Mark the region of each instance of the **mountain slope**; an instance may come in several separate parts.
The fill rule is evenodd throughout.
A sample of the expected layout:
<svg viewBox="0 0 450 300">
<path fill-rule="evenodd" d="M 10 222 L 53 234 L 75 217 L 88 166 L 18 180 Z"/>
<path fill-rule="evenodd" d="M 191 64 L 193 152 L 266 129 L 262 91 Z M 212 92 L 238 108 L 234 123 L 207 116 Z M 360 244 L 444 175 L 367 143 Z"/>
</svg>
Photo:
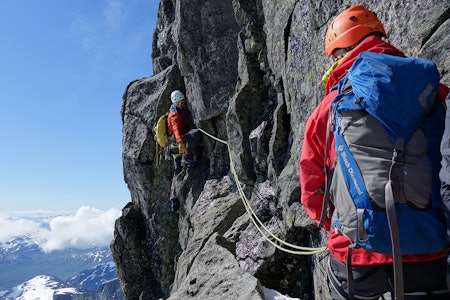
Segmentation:
<svg viewBox="0 0 450 300">
<path fill-rule="evenodd" d="M 63 300 L 67 299 L 86 300 L 101 300 L 105 299 L 110 300 L 114 299 L 118 300 L 122 300 L 123 296 L 115 274 L 115 268 L 114 263 L 110 262 L 104 264 L 100 264 L 93 268 L 82 272 L 71 278 L 67 283 L 53 276 L 43 275 L 37 276 L 7 291 L 0 293 L 0 300 L 14 299 L 25 300 Z"/>
<path fill-rule="evenodd" d="M 60 296 L 77 294 L 81 293 L 74 288 L 70 287 L 57 278 L 51 276 L 41 275 L 33 278 L 16 287 L 10 292 L 6 293 L 2 299 L 33 300 L 31 299 L 48 300 L 54 300 L 58 294 Z"/>
<path fill-rule="evenodd" d="M 47 274 L 59 278 L 64 281 L 84 270 L 87 270 L 100 264 L 112 261 L 112 257 L 109 247 L 94 247 L 86 249 L 69 249 L 53 251 L 49 253 L 42 252 L 38 244 L 30 237 L 19 237 L 6 242 L 0 243 L 0 270 L 15 270 L 12 272 L 0 272 L 0 290 L 5 290 L 10 288 L 38 275 Z"/>
<path fill-rule="evenodd" d="M 106 282 L 116 279 L 115 266 L 113 261 L 107 263 L 98 265 L 88 270 L 85 270 L 73 277 L 67 282 L 70 286 L 75 287 L 81 290 L 90 291 L 97 291 L 100 286 Z"/>
<path fill-rule="evenodd" d="M 158 19 L 152 46 L 153 76 L 130 82 L 124 93 L 121 112 L 122 122 L 124 175 L 132 200 L 122 211 L 122 216 L 116 221 L 114 238 L 111 247 L 124 293 L 130 299 L 205 299 L 205 295 L 219 295 L 223 298 L 237 299 L 236 295 L 245 295 L 255 299 L 263 299 L 261 285 L 303 300 L 330 299 L 326 274 L 327 252 L 306 256 L 283 252 L 268 242 L 256 228 L 241 199 L 245 195 L 259 220 L 277 237 L 290 244 L 309 247 L 325 246 L 327 237 L 307 215 L 300 202 L 299 170 L 298 164 L 306 120 L 325 94 L 321 77 L 334 62 L 324 54 L 324 36 L 331 19 L 356 1 L 294 0 L 281 1 L 265 0 L 160 0 Z M 404 51 L 407 56 L 418 56 L 435 61 L 441 71 L 443 83 L 450 84 L 450 57 L 445 49 L 450 49 L 450 1 L 432 0 L 404 1 L 400 0 L 360 1 L 377 13 L 384 23 L 391 43 Z M 174 89 L 185 92 L 189 124 L 204 130 L 220 140 L 204 135 L 197 167 L 184 169 L 174 181 L 172 161 L 159 161 L 152 129 L 160 115 L 170 107 L 170 94 Z M 170 210 L 170 192 L 176 193 L 181 204 L 178 214 Z M 218 264 L 224 266 L 224 270 L 213 272 Z"/>
</svg>

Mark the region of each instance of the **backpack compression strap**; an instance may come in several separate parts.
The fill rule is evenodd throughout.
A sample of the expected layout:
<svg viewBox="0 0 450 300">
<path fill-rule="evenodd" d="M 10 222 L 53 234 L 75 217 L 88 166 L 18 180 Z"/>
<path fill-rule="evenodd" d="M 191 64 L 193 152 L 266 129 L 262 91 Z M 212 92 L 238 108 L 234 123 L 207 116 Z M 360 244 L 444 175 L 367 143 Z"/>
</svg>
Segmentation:
<svg viewBox="0 0 450 300">
<path fill-rule="evenodd" d="M 399 234 L 393 190 L 392 184 L 398 183 L 398 178 L 393 178 L 393 172 L 396 167 L 402 163 L 403 159 L 402 154 L 404 146 L 404 140 L 400 138 L 397 140 L 392 159 L 392 163 L 389 172 L 389 180 L 385 186 L 385 205 L 390 232 L 392 245 L 394 280 L 394 284 L 395 300 L 404 300 L 404 295 L 403 276 L 402 259 Z"/>
<path fill-rule="evenodd" d="M 331 129 L 330 117 L 327 127 L 326 140 L 326 147 L 324 155 L 325 181 L 324 191 L 321 191 L 324 193 L 322 207 L 321 215 L 318 226 L 321 228 L 324 226 L 327 218 L 331 218 L 330 213 L 331 215 L 331 208 L 330 208 L 332 200 L 331 201 L 330 189 L 333 173 L 332 167 L 330 167 L 331 162 L 330 161 L 331 137 L 332 134 Z M 331 109 L 330 112 L 331 115 Z"/>
</svg>

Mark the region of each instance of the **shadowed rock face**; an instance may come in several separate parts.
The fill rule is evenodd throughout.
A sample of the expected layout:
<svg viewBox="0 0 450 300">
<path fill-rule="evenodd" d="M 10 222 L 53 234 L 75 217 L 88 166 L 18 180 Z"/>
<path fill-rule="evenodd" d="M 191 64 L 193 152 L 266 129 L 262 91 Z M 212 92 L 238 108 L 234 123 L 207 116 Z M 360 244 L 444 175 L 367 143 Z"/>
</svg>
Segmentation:
<svg viewBox="0 0 450 300">
<path fill-rule="evenodd" d="M 352 1 L 194 0 L 161 0 L 156 29 L 153 36 L 152 56 L 155 75 L 129 83 L 124 94 L 122 107 L 124 176 L 133 201 L 126 205 L 115 227 L 115 237 L 111 244 L 120 283 L 127 299 L 263 299 L 261 285 L 301 299 L 329 299 L 325 270 L 326 253 L 310 256 L 303 256 L 285 253 L 277 249 L 264 239 L 247 214 L 230 167 L 230 158 L 245 194 L 259 219 L 278 237 L 292 244 L 314 247 L 323 245 L 326 237 L 306 215 L 299 202 L 300 195 L 298 165 L 305 121 L 324 94 L 320 78 L 333 61 L 324 56 L 323 39 L 328 22 Z M 361 1 L 377 13 L 389 34 L 389 41 L 410 56 L 418 56 L 434 60 L 440 69 L 443 83 L 450 84 L 450 35 L 450 3 L 443 1 L 382 1 Z M 182 171 L 174 184 L 182 204 L 179 213 L 171 213 L 169 198 L 173 170 L 172 161 L 157 162 L 152 129 L 158 117 L 170 107 L 170 93 L 175 89 L 183 90 L 187 96 L 191 124 L 229 143 L 230 155 L 227 146 L 204 135 L 198 167 Z"/>
</svg>

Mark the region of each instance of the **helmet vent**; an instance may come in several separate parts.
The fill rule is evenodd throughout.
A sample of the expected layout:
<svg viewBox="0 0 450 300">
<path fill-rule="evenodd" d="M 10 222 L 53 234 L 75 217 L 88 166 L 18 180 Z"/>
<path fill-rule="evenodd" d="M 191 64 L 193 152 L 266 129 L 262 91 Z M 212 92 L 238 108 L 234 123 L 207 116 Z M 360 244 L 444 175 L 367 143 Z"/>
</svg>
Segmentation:
<svg viewBox="0 0 450 300">
<path fill-rule="evenodd" d="M 355 16 L 352 16 L 348 19 L 354 22 L 357 22 L 358 20 L 359 19 Z"/>
</svg>

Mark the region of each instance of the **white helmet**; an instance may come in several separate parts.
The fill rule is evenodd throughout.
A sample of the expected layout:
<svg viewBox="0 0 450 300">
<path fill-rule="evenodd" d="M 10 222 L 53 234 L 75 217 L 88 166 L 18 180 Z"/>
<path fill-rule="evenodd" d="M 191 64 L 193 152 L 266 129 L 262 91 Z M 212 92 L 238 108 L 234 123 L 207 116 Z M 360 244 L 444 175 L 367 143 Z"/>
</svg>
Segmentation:
<svg viewBox="0 0 450 300">
<path fill-rule="evenodd" d="M 185 98 L 182 92 L 178 90 L 176 90 L 171 93 L 171 99 L 172 103 L 176 103 L 185 99 Z"/>
</svg>

